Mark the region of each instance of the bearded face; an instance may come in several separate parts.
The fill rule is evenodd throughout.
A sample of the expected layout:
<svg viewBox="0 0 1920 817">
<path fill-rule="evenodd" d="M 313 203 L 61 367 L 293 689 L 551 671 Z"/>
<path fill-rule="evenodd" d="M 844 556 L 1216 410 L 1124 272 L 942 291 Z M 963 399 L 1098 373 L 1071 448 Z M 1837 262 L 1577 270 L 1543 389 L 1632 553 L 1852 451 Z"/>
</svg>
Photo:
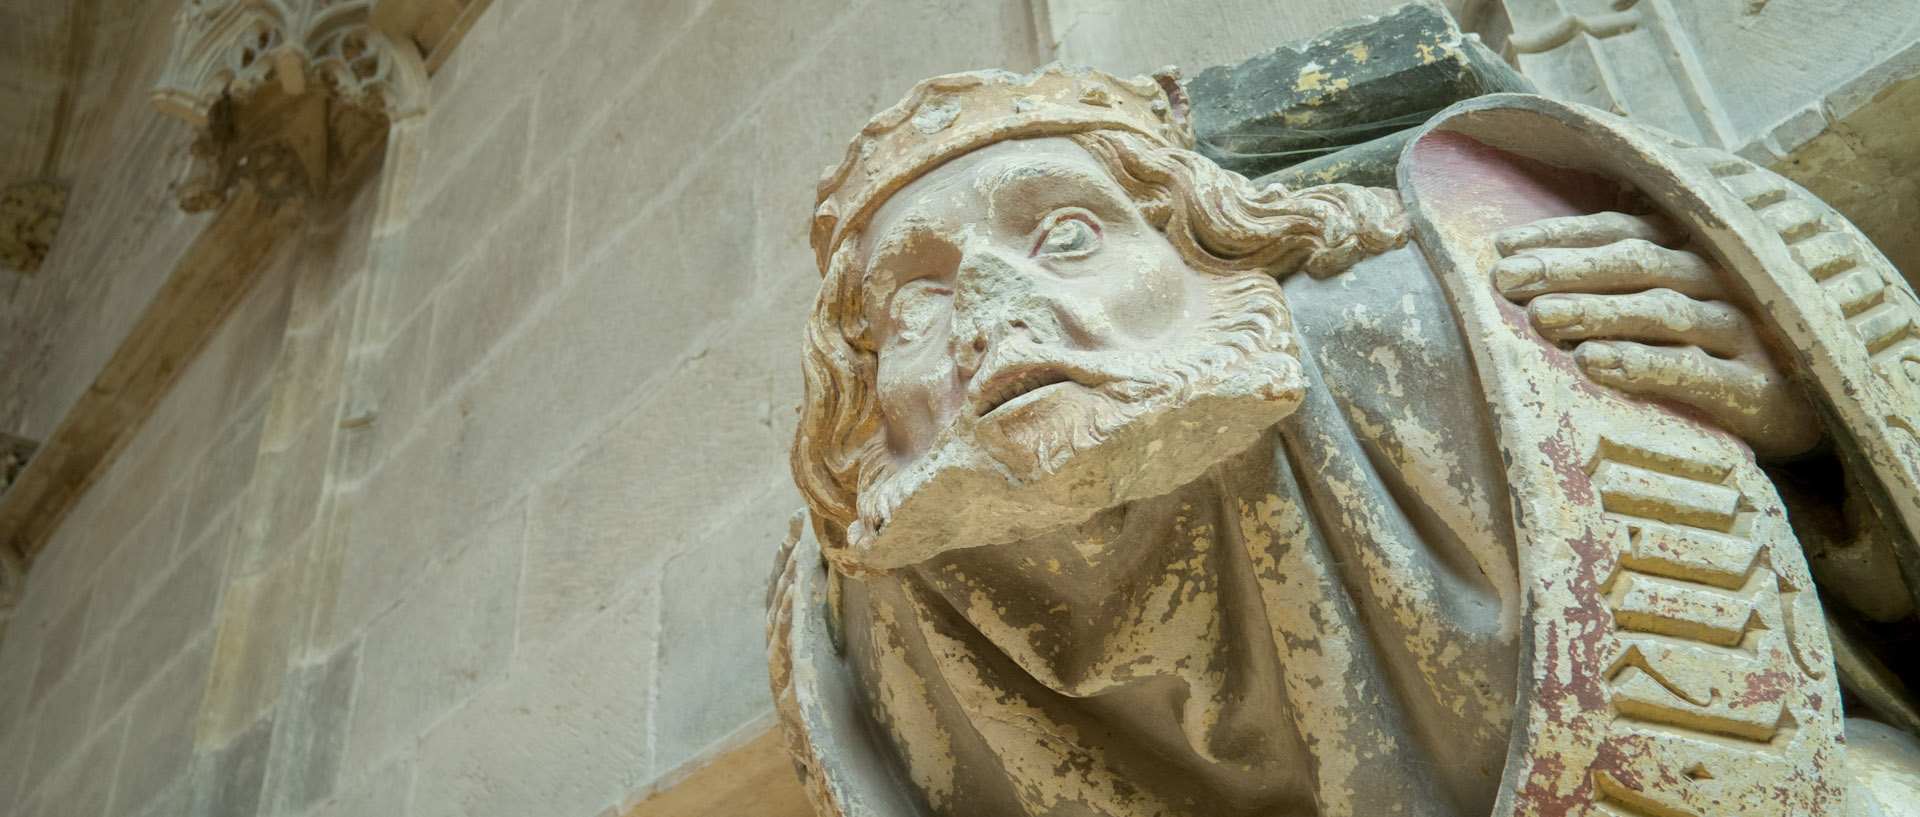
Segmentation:
<svg viewBox="0 0 1920 817">
<path fill-rule="evenodd" d="M 1010 542 L 1085 519 L 1099 509 L 1168 492 L 1245 447 L 1298 405 L 1303 382 L 1280 289 L 1268 272 L 1201 272 L 1182 255 L 1102 163 L 1069 138 L 1000 142 L 953 160 L 894 194 L 876 214 L 858 249 L 866 264 L 861 309 L 878 359 L 872 381 L 883 439 L 865 449 L 858 521 L 849 536 L 869 567 L 883 568 L 913 563 L 942 549 Z"/>
</svg>

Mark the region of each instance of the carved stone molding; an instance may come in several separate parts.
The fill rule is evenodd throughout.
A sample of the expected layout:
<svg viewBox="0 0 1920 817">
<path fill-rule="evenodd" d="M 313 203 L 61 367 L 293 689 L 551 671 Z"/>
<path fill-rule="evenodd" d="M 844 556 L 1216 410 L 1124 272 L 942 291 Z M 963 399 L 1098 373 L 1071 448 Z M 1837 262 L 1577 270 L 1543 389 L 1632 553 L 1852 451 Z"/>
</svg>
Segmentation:
<svg viewBox="0 0 1920 817">
<path fill-rule="evenodd" d="M 37 444 L 30 440 L 0 432 L 0 495 L 4 495 L 9 487 L 16 481 L 37 448 Z"/>
<path fill-rule="evenodd" d="M 65 185 L 37 181 L 12 184 L 0 192 L 0 265 L 21 272 L 32 272 L 38 269 L 48 253 L 65 211 L 69 190 Z M 6 481 L 0 480 L 0 488 L 4 487 Z"/>
<path fill-rule="evenodd" d="M 0 611 L 8 609 L 20 576 L 75 504 L 110 463 L 119 443 L 138 429 L 286 239 L 305 222 L 308 202 L 351 187 L 384 156 L 412 157 L 418 144 L 409 138 L 425 109 L 428 75 L 459 43 L 490 0 L 182 0 L 172 54 L 153 95 L 159 108 L 194 128 L 194 173 L 177 186 L 179 202 L 188 212 L 219 208 L 88 389 L 39 448 L 35 466 L 0 480 Z M 379 209 L 403 212 L 407 157 L 386 180 Z"/>
<path fill-rule="evenodd" d="M 371 18 L 375 26 L 393 36 L 411 39 L 417 46 L 429 74 L 437 71 L 477 19 L 490 5 L 491 0 L 379 0 L 374 5 Z"/>
<path fill-rule="evenodd" d="M 24 568 L 20 559 L 10 551 L 0 549 L 0 622 L 11 612 L 18 599 L 24 578 Z"/>
<path fill-rule="evenodd" d="M 5 496 L 8 490 L 21 475 L 38 446 L 34 441 L 0 432 L 0 497 Z M 23 575 L 23 564 L 17 553 L 8 548 L 0 547 L 0 615 L 10 608 L 16 599 Z"/>
<path fill-rule="evenodd" d="M 196 212 L 221 205 L 234 185 L 245 178 L 271 197 L 321 195 L 359 172 L 365 158 L 376 153 L 389 123 L 419 115 L 424 109 L 428 71 L 412 38 L 391 36 L 373 24 L 374 0 L 189 0 L 179 13 L 175 49 L 154 95 L 159 108 L 194 127 L 196 171 L 177 191 L 183 208 Z"/>
</svg>

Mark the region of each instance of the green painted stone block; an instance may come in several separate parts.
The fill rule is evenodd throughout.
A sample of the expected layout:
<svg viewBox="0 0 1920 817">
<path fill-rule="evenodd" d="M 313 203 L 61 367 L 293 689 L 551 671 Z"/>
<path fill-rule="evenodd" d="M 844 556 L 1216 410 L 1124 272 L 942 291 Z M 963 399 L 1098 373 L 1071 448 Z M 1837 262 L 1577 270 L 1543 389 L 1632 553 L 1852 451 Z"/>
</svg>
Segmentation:
<svg viewBox="0 0 1920 817">
<path fill-rule="evenodd" d="M 1225 167 L 1255 177 L 1302 165 L 1301 171 L 1276 178 L 1314 183 L 1333 181 L 1379 184 L 1390 179 L 1405 133 L 1456 101 L 1491 93 L 1535 91 L 1532 85 L 1474 37 L 1465 33 L 1442 6 L 1418 1 L 1338 26 L 1317 36 L 1289 43 L 1239 64 L 1205 69 L 1186 84 L 1201 152 Z"/>
</svg>

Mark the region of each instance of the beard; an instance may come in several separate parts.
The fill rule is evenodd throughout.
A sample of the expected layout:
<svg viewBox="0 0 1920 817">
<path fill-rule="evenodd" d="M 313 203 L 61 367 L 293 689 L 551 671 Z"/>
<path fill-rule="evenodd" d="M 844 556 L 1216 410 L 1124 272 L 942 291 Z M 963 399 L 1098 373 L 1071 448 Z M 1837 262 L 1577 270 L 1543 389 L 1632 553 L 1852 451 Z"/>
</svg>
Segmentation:
<svg viewBox="0 0 1920 817">
<path fill-rule="evenodd" d="M 1109 507 L 1165 494 L 1197 479 L 1218 463 L 1249 448 L 1266 430 L 1298 408 L 1306 386 L 1287 309 L 1278 284 L 1262 271 L 1222 275 L 1208 281 L 1214 313 L 1185 343 L 1149 354 L 1025 346 L 996 351 L 979 369 L 984 373 L 1024 366 L 1048 366 L 1080 373 L 1074 382 L 1056 383 L 1013 399 L 980 417 L 962 416 L 941 431 L 922 457 L 898 467 L 883 445 L 869 448 L 858 502 L 859 518 L 848 530 L 848 548 L 833 559 L 850 572 L 902 568 L 949 550 L 1019 541 L 1078 523 Z"/>
</svg>

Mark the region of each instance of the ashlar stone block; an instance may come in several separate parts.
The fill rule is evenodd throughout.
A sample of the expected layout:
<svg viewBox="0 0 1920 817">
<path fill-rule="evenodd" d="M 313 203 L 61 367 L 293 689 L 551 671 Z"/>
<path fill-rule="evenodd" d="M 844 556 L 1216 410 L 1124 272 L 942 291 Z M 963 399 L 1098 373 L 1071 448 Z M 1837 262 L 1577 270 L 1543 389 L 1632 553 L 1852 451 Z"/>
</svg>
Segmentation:
<svg viewBox="0 0 1920 817">
<path fill-rule="evenodd" d="M 393 336 L 358 354 L 351 365 L 347 415 L 339 421 L 343 431 L 357 437 L 368 437 L 368 468 L 374 467 L 417 427 L 431 401 L 425 387 L 428 370 L 432 332 L 431 310 L 422 309 L 404 320 Z M 347 475 L 358 476 L 357 470 L 349 470 Z"/>
<path fill-rule="evenodd" d="M 86 520 L 74 529 L 81 546 L 69 550 L 88 575 L 113 546 L 144 533 L 140 527 L 156 504 L 178 484 L 182 463 L 194 462 L 198 454 L 191 440 L 183 440 L 181 432 L 161 420 L 157 414 L 127 447 L 90 492 L 70 513 L 69 520 Z M 29 594 L 35 591 L 42 565 L 34 565 L 34 580 L 27 583 Z M 54 595 L 70 597 L 79 587 L 72 585 L 53 591 Z M 74 544 L 51 542 L 45 552 L 54 553 L 53 544 Z"/>
<path fill-rule="evenodd" d="M 186 536 L 197 537 L 235 506 L 247 492 L 254 474 L 264 427 L 266 403 L 265 399 L 255 399 L 208 447 L 196 471 L 194 487 L 187 501 L 181 528 Z"/>
<path fill-rule="evenodd" d="M 234 417 L 247 415 L 250 405 L 262 399 L 273 378 L 273 370 L 287 325 L 293 284 L 306 265 L 300 257 L 290 257 L 263 270 L 259 281 L 230 317 L 217 342 L 231 346 L 232 351 L 224 366 L 218 370 L 219 386 L 216 417 Z"/>
<path fill-rule="evenodd" d="M 186 497 L 191 484 L 191 477 L 183 474 L 184 483 L 163 497 L 146 519 L 137 525 L 135 533 L 122 540 L 99 566 L 90 602 L 89 629 L 97 637 L 108 639 L 129 613 L 159 585 L 173 559 Z"/>
<path fill-rule="evenodd" d="M 198 723 L 199 743 L 222 745 L 267 712 L 279 697 L 292 654 L 304 636 L 306 589 L 296 554 L 289 554 L 263 573 L 234 580 L 227 592 L 220 611 L 213 651 L 207 696 Z"/>
<path fill-rule="evenodd" d="M 641 220 L 611 237 L 586 222 L 585 202 L 576 194 L 570 231 L 574 248 L 568 251 L 577 272 L 552 307 L 522 329 L 493 362 L 483 380 L 495 388 L 511 378 L 537 393 L 578 398 L 572 406 L 555 399 L 540 406 L 541 413 L 501 420 L 549 440 L 579 428 L 578 421 L 605 421 L 647 382 L 689 351 L 690 327 L 713 326 L 752 293 L 748 287 L 754 233 L 751 220 L 735 209 L 708 219 L 690 235 L 678 232 L 683 220 L 669 215 Z M 604 184 L 584 162 L 573 168 L 576 188 Z M 559 422 L 542 422 L 549 415 Z"/>
<path fill-rule="evenodd" d="M 553 4 L 504 4 L 489 7 L 473 24 L 447 62 L 436 72 L 434 100 L 428 111 L 423 144 L 425 162 L 448 167 L 470 167 L 465 158 L 477 139 L 484 137 L 489 119 L 532 97 L 551 64 L 618 62 L 617 51 L 575 52 L 565 49 L 567 13 Z M 580 53 L 595 53 L 602 59 L 581 60 L 568 57 Z M 449 75 L 443 83 L 440 74 Z"/>
<path fill-rule="evenodd" d="M 21 583 L 19 596 L 9 617 L 13 626 L 41 633 L 64 608 L 65 601 L 84 591 L 92 576 L 91 565 L 84 563 L 82 558 L 90 552 L 103 552 L 94 544 L 99 540 L 93 531 L 84 526 L 62 526 L 54 532 L 31 567 L 31 579 Z M 87 500 L 83 499 L 74 513 L 78 514 L 85 508 Z M 36 652 L 40 646 L 37 641 L 33 645 Z"/>
<path fill-rule="evenodd" d="M 681 36 L 702 5 L 694 0 L 662 0 L 642 7 L 616 0 L 588 0 L 572 3 L 564 16 L 567 27 L 563 52 L 603 55 L 600 60 L 558 59 L 549 63 L 540 75 L 531 156 L 533 174 L 542 176 L 554 161 L 565 157 L 582 135 L 593 130 L 613 108 L 606 101 L 621 97 L 625 90 L 646 79 L 675 37 Z"/>
<path fill-rule="evenodd" d="M 485 354 L 511 332 L 521 318 L 557 287 L 566 270 L 569 174 L 562 171 L 539 191 L 518 204 L 499 227 L 489 232 L 483 247 L 443 289 L 437 300 L 433 322 L 427 395 L 437 396 L 466 375 Z"/>
<path fill-rule="evenodd" d="M 86 644 L 86 618 L 90 608 L 91 590 L 68 602 L 67 610 L 52 621 L 41 640 L 41 649 L 30 697 L 33 702 L 39 701 L 48 689 L 64 677 Z"/>
<path fill-rule="evenodd" d="M 97 720 L 96 700 L 106 700 L 105 708 L 114 706 L 122 698 L 114 697 L 100 699 L 102 684 L 102 668 L 106 663 L 104 656 L 98 653 L 84 662 L 46 694 L 39 707 L 31 754 L 25 759 L 27 770 L 24 787 L 28 789 L 44 786 L 52 773 L 76 754 L 90 735 Z"/>
<path fill-rule="evenodd" d="M 295 436 L 288 451 L 261 451 L 254 468 L 254 478 L 238 510 L 235 551 L 236 569 L 257 570 L 269 563 L 294 557 L 298 544 L 313 525 L 323 505 L 323 493 L 332 465 L 329 455 L 338 425 L 327 418 L 317 418 Z"/>
<path fill-rule="evenodd" d="M 780 127 L 746 126 L 735 132 L 748 140 L 745 157 L 730 146 L 712 155 L 756 177 L 755 206 L 769 214 L 810 213 L 820 171 L 842 160 L 847 146 L 841 135 L 861 128 L 876 105 L 896 97 L 924 77 L 990 65 L 1025 71 L 1049 59 L 1036 52 L 1031 8 L 1022 3 L 1000 1 L 971 3 L 897 2 L 867 4 L 830 27 L 799 23 L 821 33 L 819 42 L 788 69 L 768 76 L 776 77 L 748 115 L 748 122 L 781 123 Z M 815 275 L 795 273 L 810 266 L 805 231 L 777 219 L 757 236 L 762 245 L 754 269 L 760 272 L 762 287 L 785 287 L 796 281 L 818 283 Z M 1201 26 L 1210 38 L 1221 35 L 1217 22 Z M 810 289 L 796 304 L 796 315 L 813 299 Z M 1163 54 L 1149 69 L 1169 62 Z M 831 14 L 826 11 L 801 11 L 796 14 Z M 1205 66 L 1209 61 L 1179 63 Z"/>
<path fill-rule="evenodd" d="M 115 770 L 120 761 L 127 732 L 127 718 L 123 716 L 108 724 L 92 737 L 73 760 L 42 783 L 40 815 L 44 817 L 71 815 L 99 815 L 106 809 L 114 787 Z"/>
<path fill-rule="evenodd" d="M 217 524 L 174 568 L 164 581 L 122 628 L 114 643 L 102 694 L 107 701 L 124 701 L 211 625 L 224 586 L 224 565 L 230 529 Z"/>
<path fill-rule="evenodd" d="M 312 817 L 367 817 L 374 814 L 383 817 L 409 817 L 414 775 L 414 762 L 412 757 L 401 757 L 349 784 L 338 796 L 327 801 L 311 813 Z"/>
<path fill-rule="evenodd" d="M 726 345 L 696 353 L 589 448 L 587 455 L 551 484 L 541 487 L 533 500 L 521 625 L 522 639 L 531 645 L 555 641 L 571 618 L 593 610 L 635 578 L 651 574 L 670 553 L 695 545 L 700 533 L 726 518 L 729 498 L 759 491 L 769 477 L 784 474 L 774 453 L 783 439 L 772 418 L 779 412 L 774 401 L 776 375 L 753 337 L 744 331 L 728 335 Z"/>
<path fill-rule="evenodd" d="M 279 707 L 268 772 L 269 807 L 266 814 L 302 814 L 334 792 L 342 760 L 357 671 L 358 649 L 345 649 L 320 662 L 294 667 L 287 681 Z"/>
<path fill-rule="evenodd" d="M 23 723 L 32 711 L 29 699 L 37 670 L 36 666 L 45 632 L 43 628 L 29 624 L 26 615 L 28 611 L 16 608 L 0 635 L 0 736 L 6 736 L 21 729 Z"/>
<path fill-rule="evenodd" d="M 119 770 L 109 817 L 130 817 L 161 798 L 171 783 L 185 778 L 192 767 L 195 747 L 195 725 L 206 688 L 212 645 L 211 636 L 202 637 L 179 655 L 128 705 L 128 745 L 135 748 L 124 755 Z"/>
<path fill-rule="evenodd" d="M 609 258 L 570 283 L 550 307 L 522 325 L 467 384 L 441 401 L 422 429 L 434 438 L 431 465 L 421 464 L 410 486 L 433 485 L 442 501 L 424 510 L 415 503 L 399 503 L 392 509 L 403 527 L 466 528 L 503 508 L 577 454 L 581 444 L 622 417 L 650 381 L 693 352 L 688 339 L 671 328 L 697 322 L 724 331 L 712 320 L 749 291 L 744 278 L 713 272 L 725 265 L 701 265 L 683 274 L 637 277 L 629 260 Z M 655 226 L 648 239 L 623 242 L 630 258 L 645 258 L 681 238 Z M 506 393 L 540 395 L 540 399 L 496 400 L 486 396 Z M 734 287 L 739 296 L 726 296 L 721 286 Z M 356 511 L 356 529 L 364 523 Z"/>
<path fill-rule="evenodd" d="M 468 548 L 443 569 L 426 575 L 403 603 L 373 625 L 365 637 L 358 668 L 358 688 L 379 691 L 360 697 L 353 708 L 348 744 L 350 769 L 366 769 L 413 741 L 442 714 L 503 675 L 515 648 L 514 625 L 523 533 L 521 516 L 512 516 L 505 523 L 481 528 Z"/>
<path fill-rule="evenodd" d="M 493 225 L 525 192 L 523 173 L 532 104 L 525 101 L 502 113 L 464 161 L 438 166 L 431 163 L 434 157 L 424 157 L 414 195 L 419 204 L 405 232 L 402 263 L 375 271 L 387 285 L 381 314 L 397 319 L 413 313 L 430 290 L 439 285 L 461 260 L 478 249 L 471 237 Z M 444 176 L 444 180 L 433 178 L 436 173 Z"/>
<path fill-rule="evenodd" d="M 188 814 L 192 817 L 255 817 L 258 811 L 274 723 L 270 716 L 257 721 L 228 744 L 207 750 L 199 757 L 194 769 L 192 802 Z"/>
<path fill-rule="evenodd" d="M 23 759 L 29 757 L 32 748 L 31 743 L 34 737 L 36 721 L 30 715 L 0 735 L 0 757 Z M 12 763 L 0 765 L 0 803 L 18 804 L 24 800 L 26 795 L 25 778 L 28 763 L 18 760 Z"/>
<path fill-rule="evenodd" d="M 735 500 L 717 515 L 726 521 L 694 539 L 664 565 L 657 675 L 659 710 L 654 715 L 655 750 L 663 768 L 693 757 L 771 709 L 765 678 L 766 648 L 764 635 L 767 565 L 786 534 L 793 511 L 804 504 L 783 474 L 775 472 L 766 476 L 766 491 Z"/>
<path fill-rule="evenodd" d="M 539 660 L 516 673 L 509 682 L 481 694 L 425 735 L 420 744 L 412 813 L 417 817 L 522 817 L 529 814 L 593 815 L 615 804 L 656 773 L 649 749 L 649 713 L 653 674 L 652 641 L 657 626 L 656 589 L 644 586 L 619 599 Z"/>
<path fill-rule="evenodd" d="M 282 343 L 276 368 L 266 423 L 261 442 L 263 450 L 282 451 L 293 445 L 293 437 L 311 422 L 322 421 L 336 422 L 342 388 L 349 310 L 339 302 L 313 309 L 317 313 L 305 325 L 290 328 Z"/>
<path fill-rule="evenodd" d="M 648 81 L 637 83 L 607 106 L 613 111 L 575 151 L 577 178 L 598 181 L 576 186 L 574 209 L 574 256 L 635 220 L 653 196 L 636 196 L 633 191 L 671 191 L 684 171 L 710 153 L 719 136 L 750 117 L 751 106 L 768 91 L 764 77 L 784 75 L 810 53 L 817 37 L 796 36 L 796 31 L 829 31 L 860 14 L 839 0 L 805 0 L 770 5 L 743 0 L 722 0 L 705 5 L 685 32 L 674 39 L 648 73 Z M 651 139 L 657 133 L 697 135 L 692 138 Z M 736 100 L 747 104 L 712 105 L 712 100 Z"/>
<path fill-rule="evenodd" d="M 188 813 L 192 800 L 192 792 L 191 779 L 177 779 L 159 796 L 154 798 L 144 810 L 128 815 L 128 817 L 171 817 Z"/>
<path fill-rule="evenodd" d="M 360 486 L 334 495 L 341 514 L 331 524 L 342 531 L 339 576 L 334 603 L 327 611 L 322 640 L 330 644 L 342 643 L 398 603 L 418 578 L 456 553 L 469 527 L 492 523 L 496 516 L 480 512 L 448 494 L 448 458 L 458 451 L 460 428 L 451 422 L 429 422 Z M 426 507 L 416 499 L 423 493 L 438 499 Z"/>
</svg>

